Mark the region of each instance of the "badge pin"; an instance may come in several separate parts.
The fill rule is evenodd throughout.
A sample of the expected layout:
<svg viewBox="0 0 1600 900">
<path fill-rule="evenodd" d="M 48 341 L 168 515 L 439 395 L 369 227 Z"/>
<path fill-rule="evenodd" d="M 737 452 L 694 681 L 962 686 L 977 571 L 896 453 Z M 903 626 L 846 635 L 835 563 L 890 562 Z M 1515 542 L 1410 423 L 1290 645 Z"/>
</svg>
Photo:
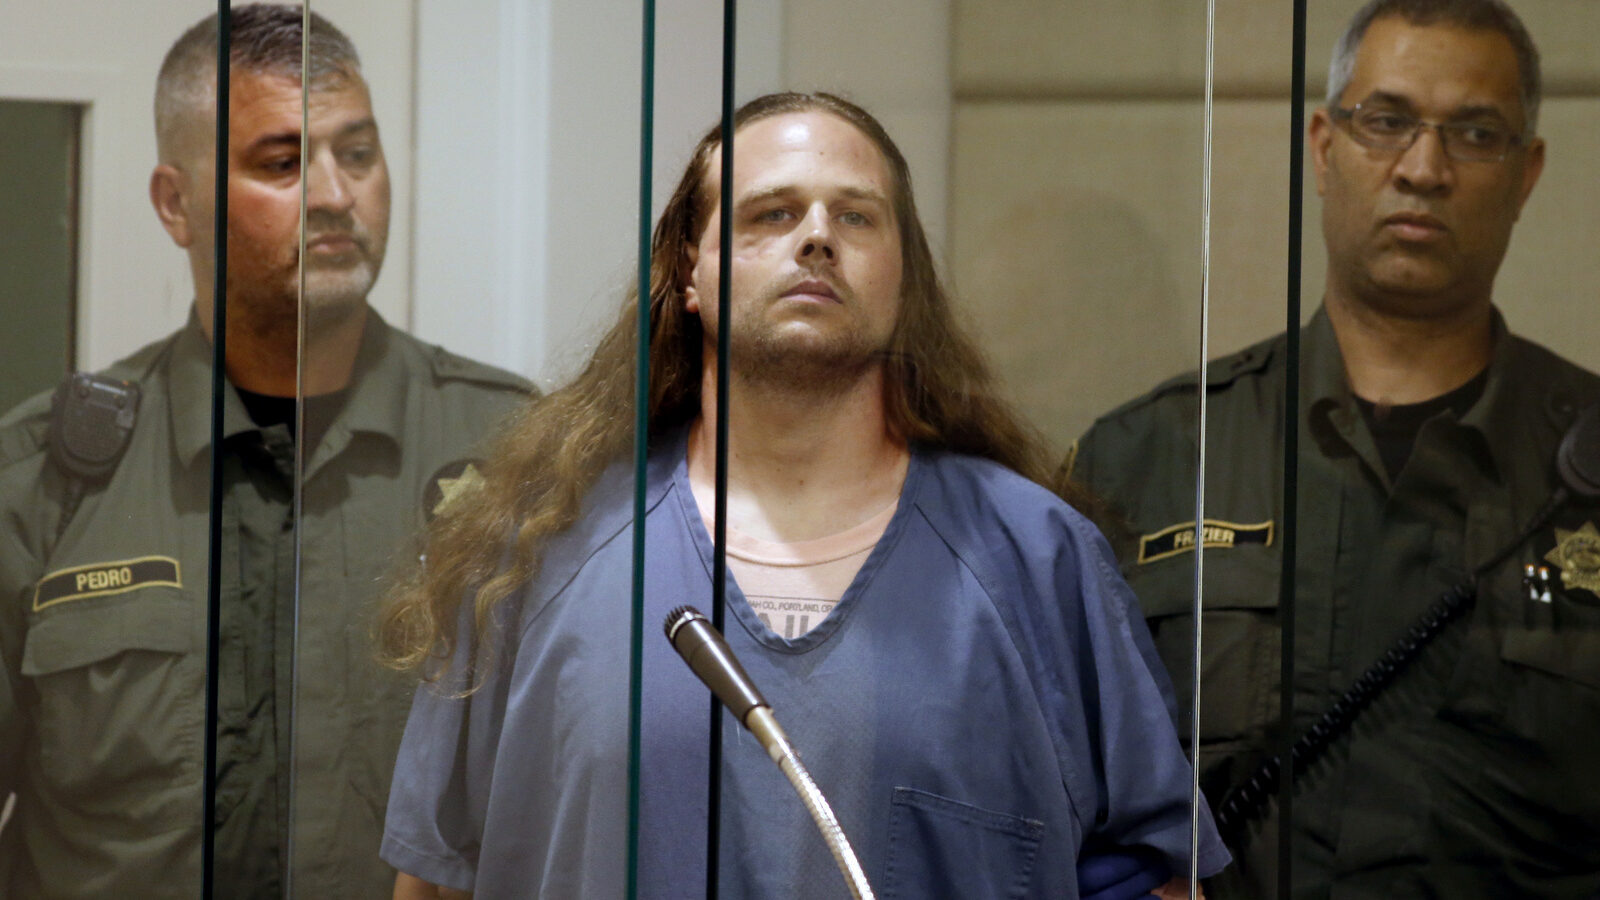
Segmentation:
<svg viewBox="0 0 1600 900">
<path fill-rule="evenodd" d="M 1600 593 L 1600 532 L 1592 522 L 1586 522 L 1576 530 L 1555 528 L 1556 546 L 1545 555 L 1545 560 L 1560 568 L 1562 585 L 1567 588 L 1583 589 L 1595 593 Z"/>
<path fill-rule="evenodd" d="M 423 503 L 425 519 L 429 521 L 438 516 L 449 514 L 466 498 L 482 487 L 485 482 L 478 467 L 482 461 L 470 459 L 464 459 L 450 463 L 440 469 L 430 480 L 424 493 Z"/>
</svg>

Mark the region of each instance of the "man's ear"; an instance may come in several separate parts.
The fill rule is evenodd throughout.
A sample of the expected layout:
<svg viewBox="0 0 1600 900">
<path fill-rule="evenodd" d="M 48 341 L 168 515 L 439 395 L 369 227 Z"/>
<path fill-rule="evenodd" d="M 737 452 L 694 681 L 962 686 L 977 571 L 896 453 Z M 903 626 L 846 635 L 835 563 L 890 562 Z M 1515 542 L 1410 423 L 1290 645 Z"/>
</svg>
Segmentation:
<svg viewBox="0 0 1600 900">
<path fill-rule="evenodd" d="M 1318 108 L 1313 114 L 1308 127 L 1308 142 L 1312 160 L 1318 195 L 1326 196 L 1326 175 L 1328 167 L 1328 153 L 1334 130 L 1333 122 L 1326 108 Z"/>
<path fill-rule="evenodd" d="M 1545 157 L 1545 143 L 1543 139 L 1535 137 L 1529 144 L 1525 151 L 1525 158 L 1522 174 L 1522 183 L 1518 200 L 1518 216 L 1530 195 L 1543 170 Z"/>
<path fill-rule="evenodd" d="M 685 311 L 691 314 L 698 314 L 700 310 L 698 293 L 695 284 L 695 270 L 698 260 L 698 246 L 690 243 L 685 249 L 683 270 L 686 274 L 686 282 L 682 287 L 685 298 Z"/>
<path fill-rule="evenodd" d="M 150 199 L 160 221 L 176 245 L 183 248 L 190 248 L 195 236 L 188 199 L 189 177 L 176 167 L 166 164 L 161 164 L 154 168 L 150 178 L 149 189 Z"/>
</svg>

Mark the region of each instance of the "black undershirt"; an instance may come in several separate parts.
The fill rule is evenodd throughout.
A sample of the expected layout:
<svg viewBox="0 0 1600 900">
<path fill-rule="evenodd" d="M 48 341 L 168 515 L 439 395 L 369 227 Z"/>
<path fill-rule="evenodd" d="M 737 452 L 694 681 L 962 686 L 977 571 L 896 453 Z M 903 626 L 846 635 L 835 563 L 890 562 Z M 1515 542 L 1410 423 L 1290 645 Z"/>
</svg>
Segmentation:
<svg viewBox="0 0 1600 900">
<path fill-rule="evenodd" d="M 1487 368 L 1465 384 L 1441 396 L 1419 403 L 1399 405 L 1381 405 L 1356 397 L 1356 403 L 1373 438 L 1391 482 L 1396 478 L 1409 458 L 1422 425 L 1428 420 L 1445 411 L 1453 411 L 1458 418 L 1464 415 L 1483 395 L 1488 373 Z"/>
<path fill-rule="evenodd" d="M 295 416 L 296 398 L 272 396 L 235 388 L 254 425 L 264 429 L 280 424 L 286 426 L 292 440 L 297 436 Z M 315 448 L 336 415 L 345 398 L 345 391 L 339 391 L 330 394 L 305 398 L 305 422 L 307 438 L 307 452 Z"/>
</svg>

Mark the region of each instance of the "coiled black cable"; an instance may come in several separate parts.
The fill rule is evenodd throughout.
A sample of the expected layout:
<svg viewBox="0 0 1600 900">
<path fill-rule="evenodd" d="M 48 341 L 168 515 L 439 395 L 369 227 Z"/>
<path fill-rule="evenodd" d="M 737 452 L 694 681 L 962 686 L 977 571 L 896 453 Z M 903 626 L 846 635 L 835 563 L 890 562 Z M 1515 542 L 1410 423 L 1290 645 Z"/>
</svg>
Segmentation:
<svg viewBox="0 0 1600 900">
<path fill-rule="evenodd" d="M 1296 771 L 1303 771 L 1323 755 L 1334 740 L 1346 732 L 1360 713 L 1415 660 L 1425 646 L 1471 605 L 1476 596 L 1475 581 L 1456 585 L 1440 596 L 1437 601 L 1305 731 L 1295 741 L 1290 750 Z M 1282 765 L 1280 753 L 1261 763 L 1246 780 L 1231 789 L 1215 812 L 1215 822 L 1225 843 L 1235 847 L 1246 824 L 1259 816 L 1273 795 Z"/>
<path fill-rule="evenodd" d="M 1572 496 L 1600 499 L 1600 405 L 1594 405 L 1579 414 L 1559 445 L 1555 467 L 1562 482 L 1513 540 L 1474 569 L 1470 579 L 1447 590 L 1291 745 L 1289 752 L 1296 775 L 1318 760 L 1336 740 L 1346 734 L 1358 716 L 1387 688 L 1450 623 L 1461 616 L 1476 599 L 1478 578 L 1510 555 L 1551 518 Z M 1214 820 L 1226 845 L 1237 849 L 1245 827 L 1262 814 L 1278 786 L 1284 760 L 1281 752 L 1260 763 L 1250 776 L 1229 790 L 1214 812 Z"/>
</svg>

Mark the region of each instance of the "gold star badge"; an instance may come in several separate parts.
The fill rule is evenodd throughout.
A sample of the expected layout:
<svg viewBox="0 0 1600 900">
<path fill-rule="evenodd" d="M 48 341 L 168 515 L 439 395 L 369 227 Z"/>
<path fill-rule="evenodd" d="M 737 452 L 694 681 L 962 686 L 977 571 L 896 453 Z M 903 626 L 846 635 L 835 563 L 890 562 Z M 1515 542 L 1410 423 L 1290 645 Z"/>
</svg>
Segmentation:
<svg viewBox="0 0 1600 900">
<path fill-rule="evenodd" d="M 1562 583 L 1565 587 L 1581 589 L 1600 594 L 1600 533 L 1592 522 L 1585 522 L 1578 530 L 1570 531 L 1559 527 L 1555 529 L 1557 545 L 1545 556 L 1546 560 L 1560 567 Z"/>
<path fill-rule="evenodd" d="M 472 463 L 468 462 L 457 477 L 439 477 L 436 482 L 441 495 L 431 510 L 431 516 L 447 515 L 462 498 L 481 488 L 484 483 L 483 477 Z"/>
</svg>

